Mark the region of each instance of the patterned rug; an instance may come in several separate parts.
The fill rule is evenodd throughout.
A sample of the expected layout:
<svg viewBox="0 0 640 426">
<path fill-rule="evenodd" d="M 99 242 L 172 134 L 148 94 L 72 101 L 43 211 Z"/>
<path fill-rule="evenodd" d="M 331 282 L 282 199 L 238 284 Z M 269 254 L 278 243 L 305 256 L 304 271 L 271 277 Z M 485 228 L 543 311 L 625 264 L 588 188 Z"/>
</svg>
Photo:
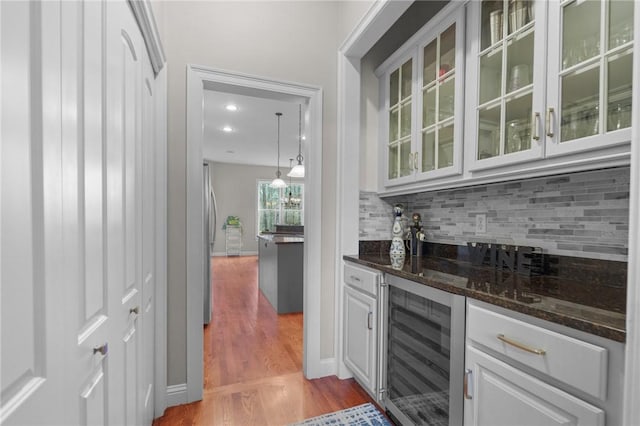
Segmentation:
<svg viewBox="0 0 640 426">
<path fill-rule="evenodd" d="M 288 426 L 323 426 L 327 425 L 334 426 L 393 426 L 376 407 L 372 403 L 367 403 L 358 406 L 311 418 L 298 423 L 292 424 Z"/>
</svg>

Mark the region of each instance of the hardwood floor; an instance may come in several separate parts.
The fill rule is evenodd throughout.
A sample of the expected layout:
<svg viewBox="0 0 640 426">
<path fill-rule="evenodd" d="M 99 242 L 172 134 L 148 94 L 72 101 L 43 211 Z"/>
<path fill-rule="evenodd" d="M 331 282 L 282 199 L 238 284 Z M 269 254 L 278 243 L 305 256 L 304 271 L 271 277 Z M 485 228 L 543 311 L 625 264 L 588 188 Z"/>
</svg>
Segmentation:
<svg viewBox="0 0 640 426">
<path fill-rule="evenodd" d="M 302 373 L 302 314 L 277 315 L 274 310 L 258 289 L 258 259 L 254 256 L 242 257 L 215 257 L 212 262 L 213 280 L 213 320 L 204 330 L 204 395 L 202 401 L 167 409 L 164 416 L 154 421 L 154 426 L 177 425 L 282 425 L 372 401 L 366 393 L 353 379 L 339 380 L 335 376 L 312 380 L 305 379 Z"/>
</svg>

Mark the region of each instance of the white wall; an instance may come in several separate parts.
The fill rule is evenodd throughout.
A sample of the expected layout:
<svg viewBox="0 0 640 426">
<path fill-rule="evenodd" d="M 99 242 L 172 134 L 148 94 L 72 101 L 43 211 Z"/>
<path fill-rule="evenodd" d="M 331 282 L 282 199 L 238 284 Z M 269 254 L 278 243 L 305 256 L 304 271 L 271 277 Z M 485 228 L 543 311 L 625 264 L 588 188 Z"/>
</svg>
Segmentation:
<svg viewBox="0 0 640 426">
<path fill-rule="evenodd" d="M 216 255 L 225 253 L 225 232 L 222 228 L 225 219 L 230 215 L 240 216 L 243 226 L 243 235 L 242 252 L 258 253 L 256 222 L 257 197 L 256 186 L 258 180 L 271 180 L 275 177 L 276 167 L 234 164 L 215 162 L 209 162 L 211 180 L 216 197 L 218 212 L 218 220 L 214 251 Z M 283 175 L 287 174 L 289 167 L 281 168 Z M 299 179 L 292 179 L 292 182 L 303 182 Z M 286 177 L 282 178 L 288 183 L 290 179 Z"/>
<path fill-rule="evenodd" d="M 240 2 L 228 1 L 216 2 L 163 1 L 158 18 L 168 62 L 168 237 L 168 385 L 186 383 L 186 195 L 185 69 L 188 63 L 323 87 L 324 93 L 323 127 L 322 214 L 322 253 L 321 258 L 322 278 L 321 314 L 322 318 L 321 343 L 321 358 L 334 357 L 334 283 L 336 180 L 336 119 L 337 50 L 348 30 L 367 8 L 366 3 L 353 5 L 342 2 L 311 1 L 305 2 Z"/>
<path fill-rule="evenodd" d="M 374 73 L 375 69 L 375 63 L 371 60 L 365 57 L 361 62 L 361 100 L 360 143 L 360 189 L 364 191 L 369 191 L 373 192 L 377 191 L 378 173 L 378 156 L 379 148 L 378 125 L 379 85 L 378 80 Z"/>
</svg>

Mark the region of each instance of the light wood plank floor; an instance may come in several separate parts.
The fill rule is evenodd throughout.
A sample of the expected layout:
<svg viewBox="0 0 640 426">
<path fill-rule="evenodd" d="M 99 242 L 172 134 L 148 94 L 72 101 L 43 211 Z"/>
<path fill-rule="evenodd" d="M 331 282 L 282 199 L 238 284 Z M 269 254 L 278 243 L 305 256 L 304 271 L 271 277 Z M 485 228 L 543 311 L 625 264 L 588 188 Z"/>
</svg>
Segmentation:
<svg viewBox="0 0 640 426">
<path fill-rule="evenodd" d="M 302 314 L 277 315 L 274 310 L 258 289 L 258 259 L 254 256 L 242 257 L 216 257 L 212 260 L 214 309 L 212 323 L 204 330 L 204 396 L 202 401 L 167 409 L 164 416 L 154 421 L 154 426 L 183 425 L 282 425 L 372 401 L 363 389 L 353 380 L 339 380 L 335 376 L 308 381 L 302 374 Z"/>
</svg>

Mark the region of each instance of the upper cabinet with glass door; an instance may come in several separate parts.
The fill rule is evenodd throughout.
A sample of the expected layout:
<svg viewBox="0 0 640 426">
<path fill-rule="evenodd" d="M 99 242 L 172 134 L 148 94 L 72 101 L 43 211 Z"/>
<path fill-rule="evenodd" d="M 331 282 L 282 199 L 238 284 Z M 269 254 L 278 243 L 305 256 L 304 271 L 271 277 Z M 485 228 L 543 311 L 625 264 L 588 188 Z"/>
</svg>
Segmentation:
<svg viewBox="0 0 640 426">
<path fill-rule="evenodd" d="M 539 136 L 541 119 L 539 112 L 544 106 L 545 68 L 544 46 L 545 42 L 544 18 L 546 1 L 506 0 L 484 0 L 470 3 L 470 13 L 476 18 L 469 24 L 470 38 L 470 62 L 476 82 L 468 92 L 470 104 L 475 106 L 472 112 L 473 132 L 470 139 L 475 142 L 475 146 L 469 145 L 468 149 L 473 149 L 473 158 L 470 166 L 472 170 L 525 161 L 542 157 L 544 152 Z"/>
<path fill-rule="evenodd" d="M 620 0 L 558 0 L 549 2 L 540 0 L 485 0 L 469 3 L 469 66 L 475 89 L 467 92 L 470 108 L 468 133 L 472 135 L 473 154 L 469 156 L 468 170 L 473 171 L 515 164 L 527 161 L 606 148 L 630 141 L 634 1 Z M 588 155 L 594 158 L 599 154 Z"/>
<path fill-rule="evenodd" d="M 388 95 L 385 110 L 388 126 L 388 137 L 386 147 L 388 162 L 387 178 L 399 182 L 412 180 L 413 170 L 413 144 L 412 139 L 413 93 L 413 59 L 409 58 L 391 72 L 388 77 L 386 87 Z"/>
<path fill-rule="evenodd" d="M 381 145 L 381 164 L 386 167 L 383 182 L 385 188 L 424 180 L 441 178 L 460 174 L 462 170 L 462 144 L 464 60 L 464 7 L 456 4 L 443 10 L 440 19 L 435 18 L 408 41 L 376 71 L 380 81 L 381 107 L 380 123 Z"/>
<path fill-rule="evenodd" d="M 605 147 L 631 141 L 631 116 L 634 0 L 569 0 L 552 2 L 549 6 L 549 59 L 546 120 L 547 155 L 551 156 Z"/>
</svg>

